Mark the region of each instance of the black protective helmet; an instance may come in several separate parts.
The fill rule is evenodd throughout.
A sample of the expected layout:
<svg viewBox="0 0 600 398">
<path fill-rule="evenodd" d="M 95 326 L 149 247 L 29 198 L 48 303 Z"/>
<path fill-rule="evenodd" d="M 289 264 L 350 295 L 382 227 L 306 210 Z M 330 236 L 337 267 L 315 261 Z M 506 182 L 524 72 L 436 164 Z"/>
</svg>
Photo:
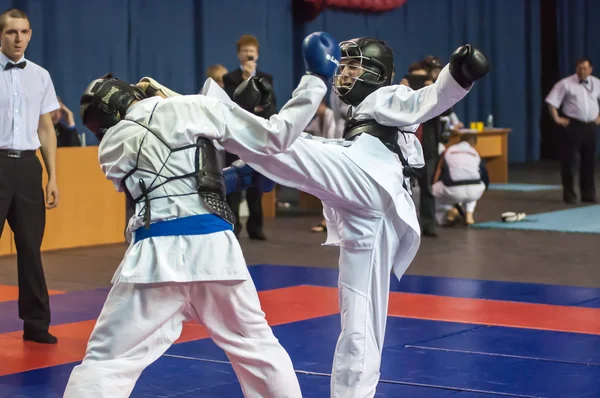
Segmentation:
<svg viewBox="0 0 600 398">
<path fill-rule="evenodd" d="M 117 124 L 125 115 L 128 108 L 134 101 L 138 101 L 147 98 L 146 94 L 139 88 L 113 77 L 110 72 L 100 78 L 94 80 L 89 84 L 81 98 L 80 103 L 80 115 L 85 126 L 101 141 L 104 135 L 109 128 Z"/>
<path fill-rule="evenodd" d="M 372 38 L 364 37 L 345 41 L 340 43 L 341 53 L 340 63 L 335 75 L 333 89 L 341 100 L 348 105 L 356 106 L 366 98 L 371 93 L 382 87 L 390 85 L 394 68 L 393 52 L 385 42 Z M 345 72 L 345 68 L 350 68 L 349 72 Z M 350 77 L 352 82 L 345 81 Z"/>
</svg>

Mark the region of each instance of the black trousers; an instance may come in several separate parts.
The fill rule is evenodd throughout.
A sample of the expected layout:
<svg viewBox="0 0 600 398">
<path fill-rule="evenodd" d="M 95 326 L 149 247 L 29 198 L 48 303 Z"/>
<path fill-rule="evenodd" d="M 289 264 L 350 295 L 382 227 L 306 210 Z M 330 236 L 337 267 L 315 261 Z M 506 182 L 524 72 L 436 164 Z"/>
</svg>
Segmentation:
<svg viewBox="0 0 600 398">
<path fill-rule="evenodd" d="M 42 183 L 42 167 L 36 155 L 23 158 L 10 158 L 0 154 L 0 237 L 3 231 L 5 220 L 7 220 L 14 234 L 17 254 L 18 281 L 19 293 L 18 304 L 19 316 L 24 322 L 24 331 L 47 331 L 51 321 L 49 299 L 41 258 L 41 246 L 44 233 L 46 213 Z"/>
<path fill-rule="evenodd" d="M 255 188 L 251 187 L 246 190 L 246 199 L 249 210 L 249 216 L 247 220 L 246 228 L 249 235 L 256 235 L 262 233 L 263 226 L 262 197 L 263 193 Z M 242 199 L 242 191 L 234 192 L 228 195 L 226 199 L 236 218 L 236 224 L 234 227 L 234 233 L 238 236 L 242 229 L 242 225 L 239 220 L 239 210 Z"/>
<path fill-rule="evenodd" d="M 582 122 L 575 119 L 570 119 L 570 123 L 566 128 L 566 134 L 561 146 L 561 173 L 563 189 L 563 199 L 566 201 L 574 201 L 577 197 L 574 187 L 574 176 L 579 170 L 579 185 L 581 197 L 583 201 L 592 201 L 596 198 L 594 174 L 595 170 L 596 134 L 596 126 L 594 122 L 588 123 Z"/>
<path fill-rule="evenodd" d="M 419 170 L 419 178 L 417 179 L 420 190 L 420 204 L 419 209 L 420 219 L 422 227 L 435 228 L 436 224 L 435 213 L 435 197 L 433 196 L 432 189 L 433 180 L 437 166 L 438 158 L 434 157 L 425 158 L 425 166 Z"/>
</svg>

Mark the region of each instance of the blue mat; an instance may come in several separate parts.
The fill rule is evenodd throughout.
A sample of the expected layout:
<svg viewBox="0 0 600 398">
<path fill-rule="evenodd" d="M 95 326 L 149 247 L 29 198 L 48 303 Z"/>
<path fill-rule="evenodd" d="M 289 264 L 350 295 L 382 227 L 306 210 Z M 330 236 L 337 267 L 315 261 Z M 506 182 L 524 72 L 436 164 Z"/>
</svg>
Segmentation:
<svg viewBox="0 0 600 398">
<path fill-rule="evenodd" d="M 506 223 L 499 221 L 484 222 L 474 224 L 469 228 L 492 229 L 529 230 L 550 231 L 577 233 L 589 233 L 600 234 L 600 205 L 595 205 L 538 214 L 528 215 L 523 221 L 511 223 Z"/>
<path fill-rule="evenodd" d="M 495 184 L 493 183 L 489 185 L 488 190 L 503 191 L 531 192 L 540 191 L 552 190 L 556 190 L 561 189 L 561 185 L 549 185 L 529 184 L 513 183 L 499 184 Z"/>
</svg>

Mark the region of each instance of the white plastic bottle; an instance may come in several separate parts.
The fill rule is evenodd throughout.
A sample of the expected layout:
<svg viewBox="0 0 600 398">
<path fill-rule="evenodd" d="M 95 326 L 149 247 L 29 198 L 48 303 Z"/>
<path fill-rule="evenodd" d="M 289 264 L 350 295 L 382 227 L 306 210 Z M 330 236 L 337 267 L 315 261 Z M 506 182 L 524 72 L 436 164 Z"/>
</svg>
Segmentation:
<svg viewBox="0 0 600 398">
<path fill-rule="evenodd" d="M 492 114 L 490 114 L 487 119 L 487 128 L 491 128 L 495 127 L 493 125 L 493 118 Z"/>
</svg>

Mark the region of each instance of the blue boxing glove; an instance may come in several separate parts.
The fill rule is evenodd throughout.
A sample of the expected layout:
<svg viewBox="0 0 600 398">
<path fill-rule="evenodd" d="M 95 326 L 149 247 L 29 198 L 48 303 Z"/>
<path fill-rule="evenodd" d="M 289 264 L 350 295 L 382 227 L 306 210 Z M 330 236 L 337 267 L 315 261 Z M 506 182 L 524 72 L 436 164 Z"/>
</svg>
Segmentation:
<svg viewBox="0 0 600 398">
<path fill-rule="evenodd" d="M 262 192 L 269 192 L 273 190 L 275 186 L 274 182 L 258 173 L 244 162 L 240 160 L 236 160 L 230 167 L 223 169 L 223 175 L 225 180 L 226 194 L 245 190 L 251 187 L 255 187 Z"/>
<path fill-rule="evenodd" d="M 316 75 L 326 80 L 333 77 L 338 67 L 341 56 L 341 51 L 337 41 L 334 40 L 332 36 L 324 32 L 316 32 L 307 36 L 304 40 L 302 46 L 305 66 L 307 73 Z"/>
</svg>

